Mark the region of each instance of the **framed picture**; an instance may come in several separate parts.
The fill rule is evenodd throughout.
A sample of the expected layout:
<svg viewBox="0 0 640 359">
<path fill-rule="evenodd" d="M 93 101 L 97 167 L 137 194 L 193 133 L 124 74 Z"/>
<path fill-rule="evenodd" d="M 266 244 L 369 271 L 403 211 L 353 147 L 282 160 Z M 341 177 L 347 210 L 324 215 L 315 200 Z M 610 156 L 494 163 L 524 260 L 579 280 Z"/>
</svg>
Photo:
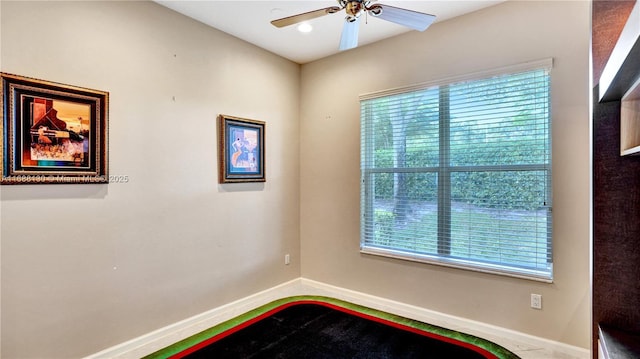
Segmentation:
<svg viewBox="0 0 640 359">
<path fill-rule="evenodd" d="M 224 115 L 218 115 L 219 150 L 219 183 L 256 182 L 265 182 L 265 122 Z"/>
<path fill-rule="evenodd" d="M 4 73 L 0 73 L 1 81 L 2 118 L 0 122 L 2 137 L 2 169 L 1 184 L 86 183 L 108 183 L 107 137 L 108 125 L 108 92 L 94 90 Z"/>
</svg>

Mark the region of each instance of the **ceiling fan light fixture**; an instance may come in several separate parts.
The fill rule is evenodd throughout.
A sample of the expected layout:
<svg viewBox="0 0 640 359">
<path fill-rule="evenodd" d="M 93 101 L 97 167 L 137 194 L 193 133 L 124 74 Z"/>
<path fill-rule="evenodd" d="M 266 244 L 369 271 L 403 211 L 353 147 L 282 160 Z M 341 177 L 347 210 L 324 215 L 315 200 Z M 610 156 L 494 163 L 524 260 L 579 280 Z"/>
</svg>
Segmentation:
<svg viewBox="0 0 640 359">
<path fill-rule="evenodd" d="M 368 13 L 373 16 L 377 16 L 381 15 L 383 11 L 383 7 L 377 4 L 367 8 Z"/>
</svg>

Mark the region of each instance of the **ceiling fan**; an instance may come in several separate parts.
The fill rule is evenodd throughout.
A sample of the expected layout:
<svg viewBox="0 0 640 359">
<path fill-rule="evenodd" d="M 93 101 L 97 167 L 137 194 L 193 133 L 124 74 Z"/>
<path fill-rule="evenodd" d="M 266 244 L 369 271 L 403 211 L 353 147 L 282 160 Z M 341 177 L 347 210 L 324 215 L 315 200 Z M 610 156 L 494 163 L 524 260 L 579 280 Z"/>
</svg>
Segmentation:
<svg viewBox="0 0 640 359">
<path fill-rule="evenodd" d="M 362 14 L 365 13 L 378 18 L 420 31 L 426 30 L 435 20 L 435 16 L 428 14 L 411 10 L 380 4 L 372 4 L 375 0 L 355 0 L 351 1 L 343 0 L 337 0 L 339 6 L 333 6 L 287 17 L 271 21 L 273 25 L 279 28 L 291 25 L 326 15 L 336 13 L 344 9 L 347 15 L 341 36 L 339 50 L 345 50 L 357 47 L 358 39 L 359 21 Z"/>
</svg>

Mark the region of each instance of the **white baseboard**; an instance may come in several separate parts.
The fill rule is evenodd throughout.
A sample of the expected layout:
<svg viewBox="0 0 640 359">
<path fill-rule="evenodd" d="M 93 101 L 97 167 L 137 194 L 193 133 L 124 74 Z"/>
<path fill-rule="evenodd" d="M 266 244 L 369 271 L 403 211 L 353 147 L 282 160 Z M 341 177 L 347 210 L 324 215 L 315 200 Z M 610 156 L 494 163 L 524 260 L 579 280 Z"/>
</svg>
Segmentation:
<svg viewBox="0 0 640 359">
<path fill-rule="evenodd" d="M 140 358 L 253 309 L 282 298 L 303 295 L 326 296 L 432 324 L 478 336 L 496 343 L 508 349 L 524 359 L 543 358 L 585 359 L 590 358 L 589 350 L 499 327 L 458 317 L 395 301 L 303 278 L 298 278 L 266 290 L 208 311 L 91 355 L 87 359 L 115 358 L 119 359 Z"/>
<path fill-rule="evenodd" d="M 298 295 L 302 289 L 300 277 L 298 278 L 266 290 L 227 304 L 186 319 L 117 345 L 86 357 L 86 359 L 138 359 L 157 351 L 209 328 L 273 301 L 286 297 Z"/>
<path fill-rule="evenodd" d="M 323 295 L 416 320 L 477 336 L 491 341 L 508 349 L 524 359 L 532 358 L 554 358 L 577 359 L 587 359 L 591 357 L 589 349 L 582 348 L 508 329 L 447 314 L 359 292 L 307 279 L 301 277 L 301 284 L 308 295 Z"/>
</svg>

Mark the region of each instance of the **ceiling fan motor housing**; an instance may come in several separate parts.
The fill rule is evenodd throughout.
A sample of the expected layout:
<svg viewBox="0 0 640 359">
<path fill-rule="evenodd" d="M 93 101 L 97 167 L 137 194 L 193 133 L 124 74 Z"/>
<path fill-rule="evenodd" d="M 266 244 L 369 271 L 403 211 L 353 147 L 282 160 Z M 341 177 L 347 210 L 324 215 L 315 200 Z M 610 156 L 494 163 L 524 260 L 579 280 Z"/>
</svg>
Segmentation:
<svg viewBox="0 0 640 359">
<path fill-rule="evenodd" d="M 346 19 L 349 22 L 354 22 L 366 11 L 373 16 L 378 16 L 383 12 L 383 7 L 377 4 L 369 6 L 372 1 L 370 0 L 356 0 L 352 1 L 342 0 L 338 0 L 338 2 L 342 8 L 344 8 L 347 14 Z"/>
<path fill-rule="evenodd" d="M 346 20 L 350 22 L 356 21 L 361 15 L 364 10 L 366 10 L 366 6 L 369 1 L 357 0 L 354 1 L 338 0 L 341 6 L 345 8 L 345 11 L 347 15 Z"/>
</svg>

